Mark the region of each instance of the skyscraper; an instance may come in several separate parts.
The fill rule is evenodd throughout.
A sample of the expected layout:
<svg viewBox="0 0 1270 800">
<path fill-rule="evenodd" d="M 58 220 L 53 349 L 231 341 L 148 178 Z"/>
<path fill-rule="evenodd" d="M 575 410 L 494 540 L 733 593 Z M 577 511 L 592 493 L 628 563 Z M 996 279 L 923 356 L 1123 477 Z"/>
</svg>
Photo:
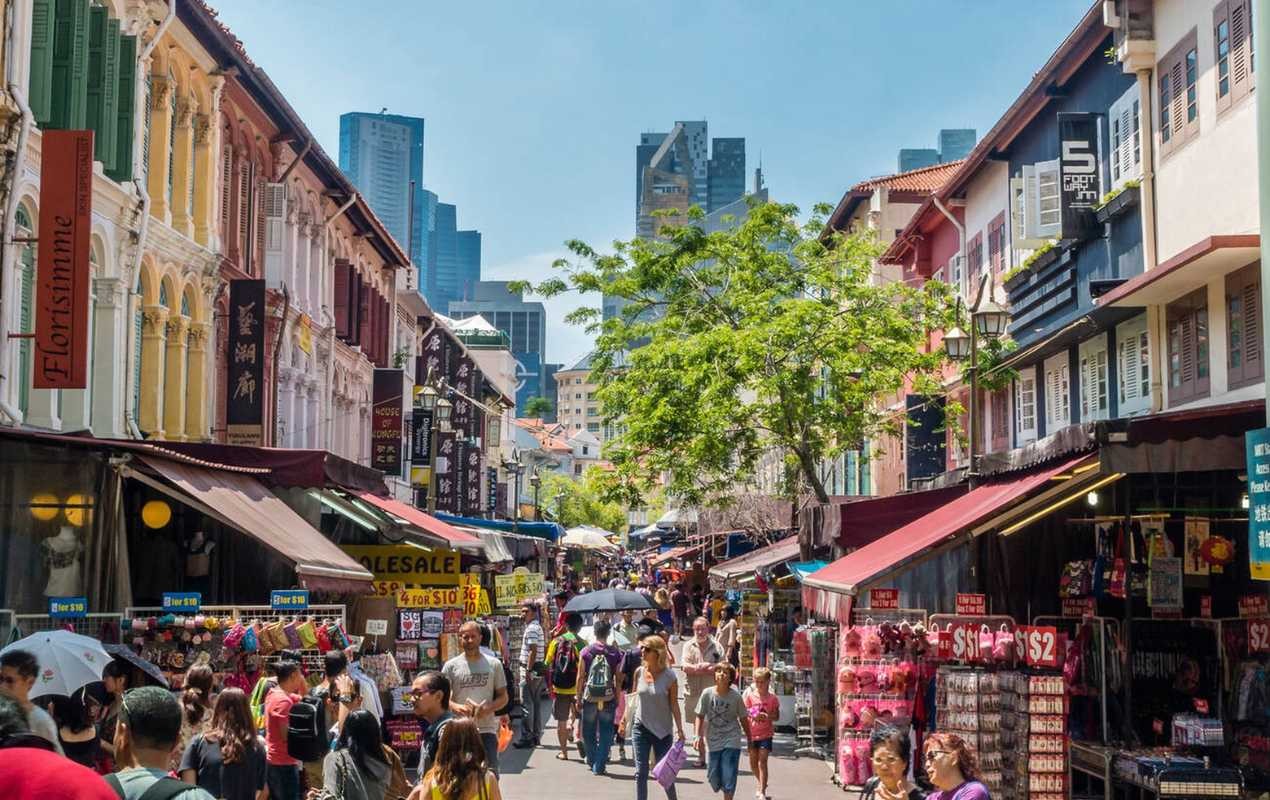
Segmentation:
<svg viewBox="0 0 1270 800">
<path fill-rule="evenodd" d="M 427 206 L 423 185 L 424 118 L 397 115 L 351 112 L 340 116 L 339 164 L 403 248 L 410 246 L 411 229 L 407 219 L 410 205 L 410 183 L 414 182 L 415 194 L 412 261 L 420 266 L 426 263 L 425 225 Z"/>
<path fill-rule="evenodd" d="M 423 293 L 430 304 L 434 309 L 447 309 L 449 302 L 460 298 L 459 289 L 457 232 L 457 207 L 452 204 L 438 202 L 436 206 L 435 225 L 431 233 L 435 243 L 436 253 L 435 260 L 429 264 L 428 282 Z"/>
<path fill-rule="evenodd" d="M 524 301 L 522 293 L 509 291 L 508 281 L 479 281 L 474 284 L 470 299 L 455 299 L 448 303 L 448 314 L 457 319 L 465 319 L 478 314 L 510 338 L 512 353 L 516 361 L 518 383 L 516 391 L 517 408 L 522 409 L 530 397 L 543 396 L 542 366 L 546 345 L 546 313 L 543 303 Z"/>
<path fill-rule="evenodd" d="M 746 174 L 745 138 L 714 138 L 712 144 L 712 154 L 708 164 L 708 204 L 704 207 L 707 212 L 712 212 L 733 202 L 744 195 Z"/>
<path fill-rule="evenodd" d="M 940 129 L 937 139 L 938 147 L 934 149 L 924 148 L 903 148 L 899 150 L 897 162 L 898 172 L 905 172 L 965 158 L 975 146 L 978 132 L 974 129 Z"/>
<path fill-rule="evenodd" d="M 473 298 L 476 285 L 480 280 L 481 266 L 481 232 L 474 230 L 463 230 L 456 233 L 457 254 L 458 297 L 453 299 L 463 300 Z"/>
<path fill-rule="evenodd" d="M 652 212 L 669 209 L 685 211 L 693 204 L 708 212 L 728 204 L 742 196 L 745 188 L 745 138 L 715 138 L 712 143 L 708 138 L 708 123 L 704 121 L 678 121 L 669 133 L 643 133 L 636 147 L 636 225 L 638 237 L 653 237 L 662 223 Z"/>
</svg>

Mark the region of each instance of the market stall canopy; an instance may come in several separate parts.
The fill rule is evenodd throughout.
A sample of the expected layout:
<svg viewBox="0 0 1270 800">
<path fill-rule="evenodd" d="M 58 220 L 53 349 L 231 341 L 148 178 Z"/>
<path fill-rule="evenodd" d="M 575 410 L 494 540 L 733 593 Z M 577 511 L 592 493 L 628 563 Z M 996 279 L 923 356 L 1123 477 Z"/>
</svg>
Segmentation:
<svg viewBox="0 0 1270 800">
<path fill-rule="evenodd" d="M 964 485 L 910 492 L 890 496 L 860 499 L 854 502 L 839 504 L 832 507 L 833 513 L 826 515 L 826 525 L 832 519 L 838 523 L 836 535 L 831 533 L 828 538 L 844 549 L 861 547 L 939 508 L 967 491 Z"/>
<path fill-rule="evenodd" d="M 775 543 L 752 551 L 736 558 L 714 565 L 709 571 L 709 576 L 723 581 L 736 580 L 761 570 L 765 570 L 799 557 L 799 544 L 797 536 L 791 536 Z"/>
<path fill-rule="evenodd" d="M 1063 473 L 1093 458 L 1087 454 L 1060 464 L 1008 480 L 983 485 L 959 496 L 944 505 L 841 558 L 806 578 L 803 587 L 804 604 L 818 615 L 839 621 L 847 621 L 853 599 L 861 590 L 884 580 L 890 575 L 960 532 L 987 518 Z"/>
<path fill-rule="evenodd" d="M 790 572 L 800 584 L 806 581 L 807 576 L 814 573 L 827 566 L 828 562 L 821 560 L 814 560 L 805 562 L 793 562 L 787 565 Z"/>
<path fill-rule="evenodd" d="M 514 561 L 515 557 L 512 551 L 508 546 L 503 534 L 497 531 L 474 528 L 468 528 L 464 531 L 480 539 L 483 545 L 486 559 L 491 563 L 498 563 Z"/>
<path fill-rule="evenodd" d="M 456 549 L 483 550 L 483 545 L 481 539 L 463 531 L 450 524 L 407 504 L 387 498 L 377 496 L 366 491 L 357 495 L 363 501 L 386 513 L 403 520 L 425 532 L 439 538 L 447 545 Z"/>
<path fill-rule="evenodd" d="M 669 510 L 658 519 L 655 524 L 666 529 L 680 525 L 696 524 L 698 520 L 698 514 L 696 510 L 691 508 L 678 508 Z"/>
<path fill-rule="evenodd" d="M 266 547 L 291 563 L 302 583 L 310 589 L 341 592 L 370 592 L 372 575 L 301 517 L 255 478 L 235 472 L 207 469 L 151 456 L 141 456 L 137 460 L 176 487 L 131 468 L 127 468 L 128 475 L 254 538 Z"/>
<path fill-rule="evenodd" d="M 493 520 L 460 516 L 438 512 L 435 518 L 457 525 L 489 529 L 503 532 L 516 533 L 555 542 L 563 533 L 563 527 L 553 522 L 544 522 Z"/>
<path fill-rule="evenodd" d="M 359 464 L 323 450 L 253 447 L 212 443 L 163 441 L 162 448 L 207 461 L 243 467 L 265 468 L 269 470 L 266 483 L 279 486 L 313 488 L 336 486 L 383 495 L 388 493 L 382 472 Z"/>
<path fill-rule="evenodd" d="M 603 551 L 612 551 L 618 548 L 607 537 L 613 534 L 590 526 L 578 526 L 567 530 L 564 536 L 559 542 L 561 546 Z"/>
<path fill-rule="evenodd" d="M 648 561 L 651 566 L 656 566 L 677 559 L 684 559 L 691 558 L 701 551 L 703 545 L 694 545 L 690 546 L 685 546 L 675 547 L 652 558 Z"/>
</svg>

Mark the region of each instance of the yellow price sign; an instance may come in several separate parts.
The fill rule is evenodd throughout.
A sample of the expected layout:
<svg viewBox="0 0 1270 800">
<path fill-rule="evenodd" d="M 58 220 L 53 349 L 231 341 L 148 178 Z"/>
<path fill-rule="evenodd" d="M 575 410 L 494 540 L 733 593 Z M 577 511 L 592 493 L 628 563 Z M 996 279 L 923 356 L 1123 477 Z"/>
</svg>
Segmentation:
<svg viewBox="0 0 1270 800">
<path fill-rule="evenodd" d="M 495 591 L 496 605 L 500 608 L 512 607 L 523 601 L 542 595 L 544 588 L 544 579 L 542 573 L 514 573 L 507 575 L 495 575 Z"/>
<path fill-rule="evenodd" d="M 395 592 L 396 604 L 398 608 L 456 608 L 465 606 L 464 597 L 465 591 L 458 587 L 447 587 L 443 588 L 404 588 Z"/>
</svg>

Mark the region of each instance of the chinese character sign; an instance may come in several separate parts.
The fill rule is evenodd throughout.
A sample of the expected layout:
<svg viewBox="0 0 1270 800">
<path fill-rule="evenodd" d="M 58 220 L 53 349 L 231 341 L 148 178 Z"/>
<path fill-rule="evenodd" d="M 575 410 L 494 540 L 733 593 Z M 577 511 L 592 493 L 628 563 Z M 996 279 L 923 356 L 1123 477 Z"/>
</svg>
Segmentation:
<svg viewBox="0 0 1270 800">
<path fill-rule="evenodd" d="M 403 418 L 402 414 L 404 377 L 401 369 L 376 369 L 374 373 L 372 420 L 372 453 L 371 466 L 391 475 L 400 475 L 402 466 Z"/>
<path fill-rule="evenodd" d="M 260 446 L 264 444 L 265 292 L 264 280 L 243 279 L 230 281 L 228 333 L 226 357 L 227 362 L 226 407 L 227 440 L 231 444 Z"/>
<path fill-rule="evenodd" d="M 1098 155 L 1098 115 L 1091 113 L 1064 113 L 1057 114 L 1061 152 L 1059 162 L 1061 214 L 1061 239 L 1081 238 L 1093 222 L 1092 213 L 1099 204 L 1101 197 L 1100 169 Z"/>
<path fill-rule="evenodd" d="M 1246 433 L 1246 466 L 1248 482 L 1249 512 L 1249 545 L 1251 577 L 1256 580 L 1270 580 L 1270 428 L 1263 428 Z"/>
<path fill-rule="evenodd" d="M 436 510 L 451 513 L 457 513 L 457 491 L 454 478 L 457 452 L 455 436 L 454 432 L 437 432 L 437 464 L 433 467 L 437 470 L 436 491 Z"/>
</svg>

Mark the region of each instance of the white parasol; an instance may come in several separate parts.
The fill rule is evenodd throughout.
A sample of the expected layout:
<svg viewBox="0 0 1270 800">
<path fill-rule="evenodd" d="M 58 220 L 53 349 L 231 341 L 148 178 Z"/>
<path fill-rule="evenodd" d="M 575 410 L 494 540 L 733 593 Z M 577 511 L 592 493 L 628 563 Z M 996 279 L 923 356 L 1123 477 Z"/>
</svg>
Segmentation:
<svg viewBox="0 0 1270 800">
<path fill-rule="evenodd" d="M 54 630 L 35 633 L 10 644 L 0 651 L 0 655 L 16 650 L 29 651 L 39 662 L 39 672 L 30 693 L 32 697 L 47 695 L 69 696 L 87 684 L 100 681 L 105 665 L 111 661 L 111 657 L 97 639 L 63 630 Z"/>
<path fill-rule="evenodd" d="M 613 534 L 598 528 L 583 525 L 568 529 L 559 544 L 566 547 L 576 547 L 595 550 L 614 550 L 618 548 L 607 537 Z"/>
</svg>

